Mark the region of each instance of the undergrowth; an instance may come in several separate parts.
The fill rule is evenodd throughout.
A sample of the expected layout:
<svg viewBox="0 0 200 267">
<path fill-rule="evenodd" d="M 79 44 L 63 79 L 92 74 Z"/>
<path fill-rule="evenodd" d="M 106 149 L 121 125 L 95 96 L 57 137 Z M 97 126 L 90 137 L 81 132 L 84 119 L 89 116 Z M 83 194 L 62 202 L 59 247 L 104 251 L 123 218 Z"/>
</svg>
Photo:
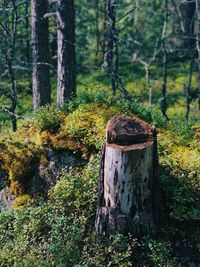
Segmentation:
<svg viewBox="0 0 200 267">
<path fill-rule="evenodd" d="M 15 194 L 14 209 L 0 212 L 0 266 L 75 266 L 85 267 L 94 266 L 158 266 L 177 266 L 183 261 L 184 253 L 197 255 L 200 251 L 199 228 L 200 214 L 199 209 L 200 189 L 200 158 L 198 145 L 200 129 L 198 115 L 194 113 L 188 122 L 184 122 L 184 113 L 170 114 L 171 118 L 169 122 L 165 119 L 155 104 L 151 107 L 141 104 L 137 99 L 127 100 L 120 95 L 115 98 L 105 92 L 97 93 L 83 91 L 79 93 L 76 99 L 68 103 L 61 109 L 51 106 L 46 106 L 42 108 L 26 121 L 21 121 L 21 126 L 17 133 L 8 132 L 0 136 L 0 168 L 7 173 L 10 193 Z M 94 234 L 94 227 L 99 166 L 100 162 L 99 153 L 102 144 L 105 138 L 105 129 L 107 121 L 113 116 L 122 113 L 131 116 L 137 116 L 157 127 L 158 135 L 159 166 L 161 193 L 161 213 L 163 217 L 159 237 L 144 237 L 141 241 L 132 236 L 125 237 L 120 235 L 98 238 Z M 41 194 L 36 196 L 30 193 L 29 190 L 34 178 L 34 171 L 42 164 L 48 164 L 48 151 L 70 151 L 87 162 L 84 167 L 61 171 L 56 185 L 49 191 L 47 196 Z M 194 258 L 191 264 L 197 264 Z M 176 251 L 183 249 L 182 254 Z"/>
</svg>

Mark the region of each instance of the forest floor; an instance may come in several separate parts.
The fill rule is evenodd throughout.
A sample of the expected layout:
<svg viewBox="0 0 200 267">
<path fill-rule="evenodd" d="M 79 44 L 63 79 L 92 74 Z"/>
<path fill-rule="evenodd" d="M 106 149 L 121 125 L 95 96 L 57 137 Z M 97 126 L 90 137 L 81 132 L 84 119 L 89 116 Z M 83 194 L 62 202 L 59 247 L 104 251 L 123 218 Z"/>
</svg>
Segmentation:
<svg viewBox="0 0 200 267">
<path fill-rule="evenodd" d="M 168 82 L 168 107 L 167 114 L 171 121 L 167 121 L 160 111 L 160 105 L 162 98 L 160 91 L 162 80 L 155 77 L 152 83 L 152 105 L 148 106 L 149 97 L 144 78 L 135 78 L 133 83 L 125 79 L 126 89 L 136 97 L 130 101 L 124 99 L 119 93 L 115 98 L 111 95 L 108 83 L 99 73 L 92 75 L 78 76 L 78 95 L 76 99 L 67 104 L 61 110 L 53 106 L 48 106 L 33 114 L 31 112 L 31 95 L 28 89 L 25 94 L 23 88 L 28 88 L 29 84 L 26 80 L 19 82 L 19 104 L 17 113 L 25 118 L 18 121 L 19 128 L 16 133 L 12 133 L 7 115 L 1 113 L 0 120 L 6 123 L 2 126 L 0 140 L 0 169 L 6 172 L 8 177 L 6 183 L 9 187 L 10 192 L 15 195 L 14 209 L 0 212 L 0 266 L 75 266 L 84 267 L 95 266 L 99 267 L 110 266 L 200 266 L 200 155 L 199 151 L 200 133 L 200 114 L 197 104 L 197 99 L 192 100 L 189 121 L 185 121 L 185 96 L 184 87 L 188 81 L 188 76 L 177 74 L 172 75 Z M 94 225 L 97 197 L 97 190 L 99 162 L 99 152 L 105 137 L 105 127 L 108 120 L 114 115 L 123 113 L 132 116 L 136 116 L 156 126 L 158 131 L 159 173 L 161 190 L 160 199 L 160 228 L 157 236 L 144 236 L 141 240 L 131 236 L 126 237 L 119 235 L 109 237 L 96 238 L 94 234 Z M 61 170 L 57 183 L 49 190 L 47 195 L 40 192 L 36 194 L 27 189 L 32 181 L 32 167 L 36 164 L 46 165 L 48 161 L 49 150 L 54 151 L 64 150 L 73 152 L 82 164 L 66 172 Z M 192 91 L 197 87 L 197 79 L 195 74 L 192 81 Z M 55 99 L 55 90 L 52 97 Z"/>
</svg>

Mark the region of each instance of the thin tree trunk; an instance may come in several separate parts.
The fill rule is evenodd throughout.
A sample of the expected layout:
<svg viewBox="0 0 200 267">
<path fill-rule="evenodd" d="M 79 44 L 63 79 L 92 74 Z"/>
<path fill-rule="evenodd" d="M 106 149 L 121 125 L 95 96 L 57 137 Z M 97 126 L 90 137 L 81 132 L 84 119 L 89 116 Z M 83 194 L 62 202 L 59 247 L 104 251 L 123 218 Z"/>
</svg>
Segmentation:
<svg viewBox="0 0 200 267">
<path fill-rule="evenodd" d="M 57 104 L 61 106 L 68 100 L 76 95 L 76 71 L 75 48 L 75 19 L 74 0 L 58 0 L 57 5 L 57 73 L 58 77 L 57 86 Z"/>
<path fill-rule="evenodd" d="M 96 46 L 95 61 L 95 65 L 98 61 L 99 50 L 100 44 L 100 40 L 99 25 L 99 0 L 96 0 L 95 7 L 95 13 L 96 19 L 95 17 L 96 31 L 95 29 L 96 35 Z"/>
<path fill-rule="evenodd" d="M 185 27 L 186 33 L 185 31 L 186 37 L 185 43 L 187 50 L 188 48 L 188 53 L 195 48 L 195 38 L 194 33 L 195 17 L 196 5 L 195 0 L 187 0 L 186 7 L 186 20 Z"/>
<path fill-rule="evenodd" d="M 30 28 L 29 21 L 29 8 L 30 0 L 26 0 L 25 3 L 25 20 L 26 36 L 27 40 L 26 41 L 26 59 L 28 63 L 30 60 L 30 42 L 29 35 L 26 33 L 29 33 L 29 26 Z"/>
<path fill-rule="evenodd" d="M 198 107 L 200 111 L 200 13 L 198 0 L 196 0 L 196 9 L 197 21 L 196 38 L 196 44 L 198 59 L 197 57 L 198 65 Z"/>
<path fill-rule="evenodd" d="M 6 57 L 6 61 L 8 66 L 9 78 L 10 76 L 11 89 L 12 95 L 11 100 L 11 104 L 9 110 L 9 115 L 11 120 L 12 126 L 13 131 L 15 132 L 17 129 L 17 119 L 15 114 L 15 110 L 17 105 L 17 89 L 16 84 L 15 73 L 13 69 L 13 55 L 7 54 Z"/>
<path fill-rule="evenodd" d="M 102 39 L 101 43 L 102 49 L 103 61 L 104 59 L 104 58 L 106 51 L 106 40 L 107 24 L 107 0 L 103 0 L 104 5 L 103 8 L 104 13 L 103 11 L 102 29 Z"/>
<path fill-rule="evenodd" d="M 12 28 L 10 44 L 9 43 L 10 48 L 6 54 L 6 60 L 8 68 L 8 72 L 10 80 L 11 86 L 11 104 L 9 110 L 9 115 L 11 120 L 12 126 L 14 133 L 17 129 L 17 118 L 15 112 L 17 105 L 18 98 L 17 95 L 17 90 L 15 73 L 13 67 L 13 63 L 15 56 L 15 48 L 16 40 L 17 28 L 18 16 L 16 0 L 12 0 L 12 9 L 13 7 L 12 14 Z"/>
<path fill-rule="evenodd" d="M 33 83 L 33 105 L 35 110 L 42 106 L 51 102 L 50 91 L 50 85 L 49 62 L 48 29 L 48 18 L 43 17 L 47 13 L 48 7 L 48 0 L 32 0 L 31 4 L 32 12 L 32 46 L 33 52 L 32 50 L 33 64 L 33 73 L 32 77 Z"/>
<path fill-rule="evenodd" d="M 165 0 L 165 14 L 163 27 L 162 38 L 162 43 L 163 61 L 163 77 L 162 92 L 162 96 L 161 109 L 164 116 L 168 119 L 166 112 L 167 108 L 166 91 L 167 93 L 167 68 L 168 58 L 166 44 L 166 39 L 168 18 L 168 0 Z"/>
<path fill-rule="evenodd" d="M 188 122 L 189 117 L 190 107 L 190 100 L 191 102 L 190 97 L 191 85 L 192 81 L 193 69 L 194 57 L 192 54 L 192 57 L 190 65 L 189 81 L 187 86 L 186 89 L 186 112 L 185 117 Z"/>
<path fill-rule="evenodd" d="M 107 53 L 108 57 L 108 66 L 110 74 L 111 80 L 111 84 L 113 95 L 117 94 L 116 93 L 117 74 L 118 66 L 118 56 L 118 50 L 117 45 L 118 47 L 117 41 L 116 22 L 116 14 L 117 0 L 108 0 L 107 5 L 107 13 L 109 17 L 109 32 L 108 49 Z M 114 61 L 115 58 L 115 63 Z"/>
<path fill-rule="evenodd" d="M 137 24 L 138 20 L 138 16 L 139 6 L 139 0 L 136 0 L 135 7 L 134 12 L 133 10 L 134 16 L 134 20 L 133 27 L 135 28 Z"/>
<path fill-rule="evenodd" d="M 181 4 L 176 2 L 178 1 L 174 0 L 171 0 L 172 3 L 174 7 L 175 11 L 177 15 L 178 20 L 180 25 L 180 28 L 183 34 L 185 35 L 185 27 L 182 16 L 179 6 Z"/>
</svg>

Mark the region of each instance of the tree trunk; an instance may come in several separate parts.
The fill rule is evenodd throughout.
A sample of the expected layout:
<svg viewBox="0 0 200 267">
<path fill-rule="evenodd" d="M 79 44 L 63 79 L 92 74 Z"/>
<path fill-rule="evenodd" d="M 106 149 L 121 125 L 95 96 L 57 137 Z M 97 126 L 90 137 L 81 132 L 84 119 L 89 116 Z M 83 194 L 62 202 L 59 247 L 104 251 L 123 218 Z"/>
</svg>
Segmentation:
<svg viewBox="0 0 200 267">
<path fill-rule="evenodd" d="M 193 50 L 194 50 L 196 41 L 195 38 L 194 31 L 195 21 L 195 17 L 196 5 L 195 1 L 187 0 L 186 5 L 186 13 L 185 28 L 186 32 L 184 33 L 186 34 L 185 45 L 188 50 L 189 55 L 190 54 L 192 49 Z"/>
<path fill-rule="evenodd" d="M 185 117 L 188 122 L 189 119 L 190 108 L 191 96 L 191 86 L 193 73 L 194 57 L 193 55 L 191 60 L 190 67 L 189 78 L 188 85 L 186 87 L 186 112 Z"/>
<path fill-rule="evenodd" d="M 30 2 L 31 1 L 27 0 L 25 2 L 25 24 L 26 34 L 25 34 L 27 39 L 26 42 L 26 46 L 25 50 L 26 60 L 29 64 L 30 61 L 30 44 L 29 31 L 30 27 L 29 18 L 30 14 L 29 13 L 29 8 Z"/>
<path fill-rule="evenodd" d="M 115 95 L 116 94 L 117 84 L 118 61 L 118 45 L 117 40 L 116 21 L 116 14 L 117 4 L 117 0 L 108 0 L 107 3 L 107 12 L 109 19 L 109 36 L 108 41 L 107 56 L 107 60 L 109 71 L 109 72 L 111 79 L 111 84 L 113 95 Z"/>
<path fill-rule="evenodd" d="M 47 13 L 48 5 L 48 0 L 32 0 L 32 40 L 32 46 L 33 52 L 32 50 L 33 64 L 33 73 L 32 77 L 33 83 L 33 105 L 35 110 L 41 106 L 50 103 L 50 86 L 49 63 L 49 58 L 48 35 L 48 18 L 43 17 Z"/>
<path fill-rule="evenodd" d="M 167 35 L 167 31 L 168 15 L 169 17 L 168 10 L 168 0 L 166 0 L 164 1 L 165 5 L 165 12 L 163 25 L 162 38 L 162 43 L 163 61 L 163 75 L 162 92 L 161 110 L 166 119 L 168 120 L 168 117 L 166 113 L 167 111 L 167 100 L 166 96 L 167 92 L 167 84 L 168 66 L 168 56 L 166 44 Z"/>
<path fill-rule="evenodd" d="M 126 234 L 131 233 L 137 236 L 150 233 L 155 230 L 155 222 L 156 212 L 155 205 L 156 187 L 157 147 L 155 131 L 146 123 L 136 118 L 131 119 L 125 116 L 116 116 L 107 124 L 107 140 L 103 148 L 99 189 L 99 200 L 96 218 L 96 234 L 99 235 L 103 234 L 108 235 L 113 234 L 117 232 Z"/>
<path fill-rule="evenodd" d="M 102 27 L 102 38 L 101 43 L 102 49 L 103 61 L 106 53 L 106 39 L 107 33 L 106 35 L 107 29 L 107 0 L 104 0 L 103 11 Z"/>
<path fill-rule="evenodd" d="M 198 107 L 200 111 L 200 13 L 198 0 L 196 0 L 196 11 L 197 21 L 196 38 L 196 42 L 197 56 L 198 72 Z"/>
<path fill-rule="evenodd" d="M 95 65 L 99 64 L 98 63 L 98 61 L 99 57 L 98 59 L 100 44 L 100 39 L 99 24 L 99 0 L 96 0 L 95 5 L 95 17 L 96 15 L 95 21 L 96 31 L 95 29 L 96 39 L 96 46 L 95 61 Z"/>
<path fill-rule="evenodd" d="M 58 0 L 57 5 L 57 64 L 57 73 L 58 77 L 57 84 L 57 101 L 58 105 L 62 106 L 66 100 L 70 99 L 71 97 L 75 96 L 76 92 L 76 71 L 75 48 L 75 19 L 74 0 Z"/>
</svg>

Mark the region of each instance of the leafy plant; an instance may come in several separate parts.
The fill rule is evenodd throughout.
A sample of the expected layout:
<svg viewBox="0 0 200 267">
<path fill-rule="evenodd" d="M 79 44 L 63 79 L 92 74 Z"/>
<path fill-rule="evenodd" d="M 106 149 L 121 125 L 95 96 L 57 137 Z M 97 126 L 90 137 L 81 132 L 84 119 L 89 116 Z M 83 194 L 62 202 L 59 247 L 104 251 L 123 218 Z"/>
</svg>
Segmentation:
<svg viewBox="0 0 200 267">
<path fill-rule="evenodd" d="M 48 130 L 53 132 L 57 130 L 61 125 L 64 119 L 64 113 L 53 105 L 47 105 L 40 108 L 39 111 L 35 112 L 34 116 L 33 117 L 33 122 L 34 122 L 36 126 L 38 126 L 40 130 Z"/>
<path fill-rule="evenodd" d="M 143 238 L 142 245 L 143 249 L 147 250 L 147 252 L 146 252 L 149 258 L 151 259 L 153 266 L 158 267 L 164 267 L 162 266 L 169 267 L 175 267 L 175 263 L 170 254 L 171 254 L 169 247 L 169 245 L 162 242 L 157 241 L 149 238 L 145 238 L 144 240 Z"/>
</svg>

